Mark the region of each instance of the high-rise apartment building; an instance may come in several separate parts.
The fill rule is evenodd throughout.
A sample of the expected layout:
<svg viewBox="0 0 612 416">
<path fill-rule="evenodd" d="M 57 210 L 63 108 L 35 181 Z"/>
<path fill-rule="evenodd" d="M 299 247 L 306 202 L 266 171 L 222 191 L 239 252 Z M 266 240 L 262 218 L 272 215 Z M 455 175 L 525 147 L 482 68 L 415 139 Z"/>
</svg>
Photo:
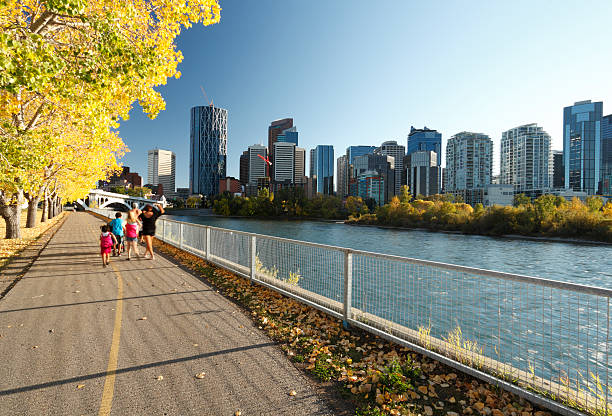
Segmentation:
<svg viewBox="0 0 612 416">
<path fill-rule="evenodd" d="M 399 195 L 402 184 L 402 177 L 401 173 L 403 170 L 403 161 L 406 154 L 406 149 L 403 145 L 398 145 L 397 141 L 384 141 L 381 146 L 375 149 L 374 153 L 390 156 L 394 157 L 394 164 L 393 169 L 398 173 L 395 177 L 394 194 Z"/>
<path fill-rule="evenodd" d="M 347 156 L 343 155 L 336 159 L 337 161 L 336 171 L 337 175 L 336 188 L 336 193 L 340 198 L 344 198 L 348 193 L 348 171 Z"/>
<path fill-rule="evenodd" d="M 332 145 L 317 145 L 315 149 L 313 185 L 315 192 L 329 195 L 334 195 L 334 150 Z"/>
<path fill-rule="evenodd" d="M 407 138 L 407 153 L 408 155 L 416 151 L 434 151 L 437 155 L 437 166 L 441 166 L 442 145 L 441 147 L 442 138 L 441 134 L 435 130 L 429 129 L 425 127 L 422 129 L 416 129 L 411 125 L 411 130 Z"/>
<path fill-rule="evenodd" d="M 442 168 L 437 165 L 438 156 L 434 151 L 415 151 L 404 158 L 404 163 L 406 183 L 411 193 L 415 196 L 419 195 L 426 196 L 442 193 Z"/>
<path fill-rule="evenodd" d="M 242 185 L 246 185 L 249 181 L 249 154 L 248 150 L 242 153 L 240 157 L 240 177 L 239 179 Z"/>
<path fill-rule="evenodd" d="M 284 119 L 276 120 L 271 123 L 268 129 L 268 152 L 270 160 L 272 164 L 270 168 L 270 174 L 271 180 L 274 180 L 274 150 L 273 146 L 278 140 L 278 136 L 283 134 L 283 132 L 290 129 L 293 127 L 293 118 L 286 118 Z M 296 136 L 296 142 L 297 140 L 297 134 Z"/>
<path fill-rule="evenodd" d="M 273 164 L 275 183 L 294 184 L 295 174 L 295 152 L 296 144 L 289 142 L 284 142 L 277 141 L 273 145 L 275 163 Z"/>
<path fill-rule="evenodd" d="M 601 138 L 602 142 L 601 147 L 602 156 L 601 173 L 601 193 L 608 196 L 612 195 L 612 114 L 602 117 L 601 128 Z"/>
<path fill-rule="evenodd" d="M 535 123 L 531 123 L 513 128 L 502 133 L 501 146 L 500 173 L 500 184 L 507 184 L 514 185 L 515 192 L 524 193 L 532 193 L 544 191 L 551 188 L 553 171 L 550 135 Z"/>
<path fill-rule="evenodd" d="M 175 176 L 176 166 L 175 155 L 172 151 L 159 149 L 148 150 L 148 184 L 155 186 L 162 185 L 162 192 L 166 195 L 172 195 L 175 191 Z"/>
<path fill-rule="evenodd" d="M 552 187 L 557 190 L 565 187 L 564 177 L 565 171 L 563 163 L 563 151 L 555 150 L 552 151 L 553 161 L 553 172 Z"/>
<path fill-rule="evenodd" d="M 565 179 L 565 188 L 577 191 L 582 191 L 588 194 L 595 194 L 601 190 L 602 148 L 601 129 L 603 102 L 578 101 L 573 105 L 564 108 L 563 126 Z"/>
<path fill-rule="evenodd" d="M 446 159 L 447 179 L 445 192 L 461 195 L 464 197 L 465 202 L 473 205 L 482 201 L 483 193 L 479 199 L 471 196 L 478 194 L 470 191 L 477 190 L 483 190 L 491 183 L 492 173 L 492 157 L 493 143 L 489 136 L 481 133 L 465 132 L 461 132 L 451 137 L 447 143 L 446 154 Z"/>
<path fill-rule="evenodd" d="M 249 159 L 249 178 L 248 183 L 251 185 L 257 185 L 259 179 L 268 177 L 268 164 L 264 161 L 268 156 L 267 147 L 262 145 L 256 144 L 248 147 Z"/>
<path fill-rule="evenodd" d="M 294 184 L 304 184 L 308 182 L 305 175 L 306 157 L 306 149 L 297 147 L 295 149 L 295 169 Z"/>
<path fill-rule="evenodd" d="M 191 194 L 214 195 L 219 194 L 219 180 L 226 177 L 227 139 L 227 110 L 211 105 L 207 106 L 197 106 L 191 108 L 190 136 L 190 161 L 189 170 L 190 190 Z"/>
</svg>

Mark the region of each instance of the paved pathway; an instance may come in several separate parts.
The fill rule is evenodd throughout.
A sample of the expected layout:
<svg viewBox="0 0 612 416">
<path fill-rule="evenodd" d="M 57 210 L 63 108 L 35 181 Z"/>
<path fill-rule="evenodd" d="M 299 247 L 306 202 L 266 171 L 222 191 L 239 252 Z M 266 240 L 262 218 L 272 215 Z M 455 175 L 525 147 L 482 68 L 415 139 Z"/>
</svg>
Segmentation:
<svg viewBox="0 0 612 416">
<path fill-rule="evenodd" d="M 292 365 L 264 334 L 234 305 L 195 277 L 160 255 L 155 260 L 112 258 L 110 268 L 103 269 L 98 252 L 98 238 L 101 221 L 86 213 L 72 213 L 25 276 L 0 302 L 0 415 L 81 415 L 85 414 L 140 415 L 233 415 L 239 409 L 243 415 L 329 415 L 333 413 L 313 388 L 311 382 Z M 195 379 L 195 374 L 205 372 L 204 379 Z M 289 397 L 290 390 L 296 390 L 297 396 Z"/>
</svg>

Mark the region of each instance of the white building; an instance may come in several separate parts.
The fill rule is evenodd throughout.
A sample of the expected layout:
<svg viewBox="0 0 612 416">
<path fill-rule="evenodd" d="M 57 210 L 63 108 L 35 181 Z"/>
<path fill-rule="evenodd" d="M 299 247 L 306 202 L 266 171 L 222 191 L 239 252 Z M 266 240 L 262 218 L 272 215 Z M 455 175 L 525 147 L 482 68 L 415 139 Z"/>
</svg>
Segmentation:
<svg viewBox="0 0 612 416">
<path fill-rule="evenodd" d="M 249 184 L 253 185 L 257 185 L 257 180 L 268 176 L 267 171 L 267 164 L 264 160 L 267 156 L 267 147 L 262 145 L 256 144 L 248 147 L 249 157 Z"/>
<path fill-rule="evenodd" d="M 388 156 L 392 156 L 394 159 L 394 166 L 392 166 L 396 173 L 395 177 L 394 194 L 399 196 L 402 183 L 402 175 L 400 174 L 403 170 L 403 159 L 406 154 L 406 150 L 405 146 L 398 145 L 397 141 L 384 141 L 382 145 L 374 150 L 374 153 Z"/>
<path fill-rule="evenodd" d="M 492 155 L 493 143 L 488 135 L 470 132 L 461 132 L 451 137 L 448 141 L 446 151 L 446 185 L 445 192 L 464 196 L 465 202 L 472 205 L 483 201 L 476 195 L 482 195 L 482 192 L 472 192 L 476 190 L 482 190 L 492 183 Z"/>
<path fill-rule="evenodd" d="M 538 190 L 546 190 L 552 188 L 552 175 L 553 171 L 552 154 L 550 146 L 551 136 L 536 124 L 532 123 L 516 127 L 502 133 L 500 168 L 500 183 L 514 185 L 516 192 L 520 193 Z"/>
<path fill-rule="evenodd" d="M 489 136 L 484 134 L 467 132 L 461 132 L 451 137 L 447 143 L 446 156 L 447 180 L 447 191 L 482 188 L 491 183 L 492 173 L 492 141 Z"/>
<path fill-rule="evenodd" d="M 514 199 L 514 186 L 509 184 L 492 184 L 487 186 L 484 192 L 484 200 L 483 205 L 486 206 L 500 205 L 501 206 L 509 206 L 513 205 Z"/>
<path fill-rule="evenodd" d="M 148 150 L 148 172 L 147 183 L 156 186 L 161 184 L 164 195 L 172 195 L 175 191 L 175 176 L 176 168 L 175 155 L 172 151 L 159 149 Z"/>
<path fill-rule="evenodd" d="M 274 158 L 274 166 L 273 164 L 275 182 L 282 182 L 289 181 L 290 183 L 294 183 L 295 173 L 295 160 L 296 146 L 294 143 L 286 142 L 276 142 L 273 144 Z"/>
</svg>

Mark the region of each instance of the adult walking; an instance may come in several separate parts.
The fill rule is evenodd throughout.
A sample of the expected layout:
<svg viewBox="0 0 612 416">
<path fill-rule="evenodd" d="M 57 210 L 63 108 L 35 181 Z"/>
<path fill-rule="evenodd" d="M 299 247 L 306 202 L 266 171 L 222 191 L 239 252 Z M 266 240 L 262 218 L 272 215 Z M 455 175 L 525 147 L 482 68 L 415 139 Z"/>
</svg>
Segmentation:
<svg viewBox="0 0 612 416">
<path fill-rule="evenodd" d="M 165 212 L 163 208 L 160 204 L 155 204 L 158 210 L 155 210 L 153 206 L 149 205 L 146 205 L 143 210 L 139 217 L 142 223 L 142 234 L 145 240 L 146 249 L 145 254 L 145 259 L 149 253 L 150 257 L 154 261 L 154 256 L 152 244 L 153 244 L 153 238 L 155 235 L 155 225 L 157 218 Z"/>
</svg>

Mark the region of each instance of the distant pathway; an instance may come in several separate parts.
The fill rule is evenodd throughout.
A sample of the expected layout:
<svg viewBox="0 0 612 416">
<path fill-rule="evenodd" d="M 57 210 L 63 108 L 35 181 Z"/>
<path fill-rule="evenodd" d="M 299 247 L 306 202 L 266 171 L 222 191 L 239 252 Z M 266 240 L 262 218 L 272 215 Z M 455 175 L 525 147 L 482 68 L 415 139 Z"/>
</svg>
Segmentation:
<svg viewBox="0 0 612 416">
<path fill-rule="evenodd" d="M 233 304 L 196 278 L 159 254 L 155 260 L 111 258 L 111 267 L 103 270 L 99 256 L 98 238 L 101 221 L 86 213 L 72 213 L 24 277 L 0 302 L 0 415 L 219 415 L 233 415 L 239 409 L 243 415 L 332 415 L 328 406 L 312 387 L 311 382 L 290 363 L 268 338 L 255 328 L 250 320 Z M 298 392 L 294 397 L 288 396 L 291 390 Z M 195 374 L 206 373 L 201 380 Z"/>
</svg>

